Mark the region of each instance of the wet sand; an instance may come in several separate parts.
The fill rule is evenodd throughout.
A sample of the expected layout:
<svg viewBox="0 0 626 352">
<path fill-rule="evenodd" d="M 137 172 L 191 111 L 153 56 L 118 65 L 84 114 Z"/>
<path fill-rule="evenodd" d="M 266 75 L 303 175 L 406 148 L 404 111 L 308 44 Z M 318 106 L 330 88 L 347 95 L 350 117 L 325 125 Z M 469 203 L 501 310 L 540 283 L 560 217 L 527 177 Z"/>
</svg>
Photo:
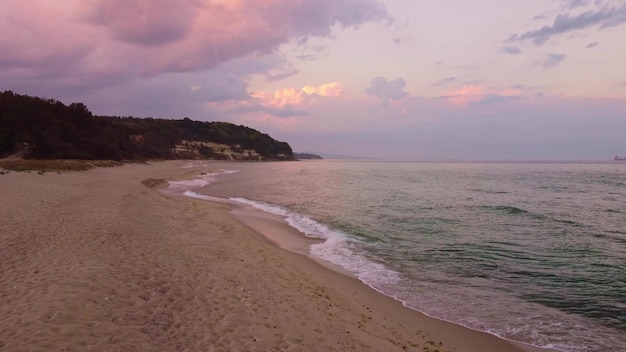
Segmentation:
<svg viewBox="0 0 626 352">
<path fill-rule="evenodd" d="M 0 351 L 470 351 L 532 351 L 536 349 L 507 342 L 493 336 L 427 317 L 404 307 L 398 302 L 371 289 L 354 278 L 332 270 L 304 255 L 306 248 L 293 229 L 277 218 L 260 214 L 248 208 L 164 194 L 157 181 L 142 183 L 146 179 L 185 179 L 209 170 L 197 168 L 185 169 L 181 160 L 110 168 L 99 168 L 79 173 L 47 174 L 8 172 L 0 177 Z"/>
</svg>

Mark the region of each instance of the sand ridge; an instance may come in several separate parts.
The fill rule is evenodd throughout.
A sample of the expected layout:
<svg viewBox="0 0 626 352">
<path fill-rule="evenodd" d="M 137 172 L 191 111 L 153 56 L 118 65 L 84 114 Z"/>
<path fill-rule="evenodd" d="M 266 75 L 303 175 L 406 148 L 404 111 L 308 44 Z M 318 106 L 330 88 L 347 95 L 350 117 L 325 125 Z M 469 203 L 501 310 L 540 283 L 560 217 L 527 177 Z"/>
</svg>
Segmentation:
<svg viewBox="0 0 626 352">
<path fill-rule="evenodd" d="M 100 168 L 78 173 L 7 173 L 0 177 L 0 351 L 406 351 L 518 351 L 518 347 L 491 336 L 430 319 L 402 307 L 400 303 L 378 294 L 354 279 L 330 271 L 304 256 L 277 247 L 250 227 L 229 214 L 233 206 L 168 195 L 146 186 L 141 181 L 151 178 L 179 179 L 208 170 L 183 169 L 183 161 L 173 161 L 111 168 Z"/>
</svg>

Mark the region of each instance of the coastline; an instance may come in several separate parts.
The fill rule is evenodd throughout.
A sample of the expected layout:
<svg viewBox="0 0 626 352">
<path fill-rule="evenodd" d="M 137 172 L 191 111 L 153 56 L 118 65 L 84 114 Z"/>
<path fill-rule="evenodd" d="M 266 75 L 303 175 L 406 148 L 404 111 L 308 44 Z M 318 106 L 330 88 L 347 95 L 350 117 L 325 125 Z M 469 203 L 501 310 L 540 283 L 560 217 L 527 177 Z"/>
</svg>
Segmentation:
<svg viewBox="0 0 626 352">
<path fill-rule="evenodd" d="M 244 207 L 166 194 L 158 191 L 164 184 L 156 181 L 190 178 L 204 170 L 183 167 L 182 160 L 141 165 L 129 165 L 63 174 L 10 173 L 0 176 L 3 201 L 0 207 L 0 299 L 7 304 L 0 306 L 0 317 L 5 323 L 0 329 L 0 350 L 93 350 L 288 351 L 346 350 L 395 351 L 547 351 L 506 341 L 495 336 L 425 316 L 374 290 L 354 278 L 332 270 L 303 254 L 302 242 L 293 228 L 275 218 L 265 217 Z"/>
</svg>

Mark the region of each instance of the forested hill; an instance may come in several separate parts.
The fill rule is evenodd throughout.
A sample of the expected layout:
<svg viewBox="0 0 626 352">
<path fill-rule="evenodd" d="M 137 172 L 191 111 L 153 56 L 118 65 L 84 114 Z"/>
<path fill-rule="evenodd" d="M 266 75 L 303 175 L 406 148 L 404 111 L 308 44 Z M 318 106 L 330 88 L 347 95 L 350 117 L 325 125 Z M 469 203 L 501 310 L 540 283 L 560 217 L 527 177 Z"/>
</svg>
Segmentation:
<svg viewBox="0 0 626 352">
<path fill-rule="evenodd" d="M 5 91 L 0 94 L 0 158 L 23 151 L 25 158 L 40 159 L 142 160 L 149 159 L 210 159 L 233 160 L 295 160 L 291 147 L 285 142 L 280 142 L 254 129 L 223 122 L 201 122 L 188 119 L 174 120 L 145 118 L 94 116 L 83 103 L 73 103 L 68 106 L 55 100 L 16 94 L 10 91 Z"/>
</svg>

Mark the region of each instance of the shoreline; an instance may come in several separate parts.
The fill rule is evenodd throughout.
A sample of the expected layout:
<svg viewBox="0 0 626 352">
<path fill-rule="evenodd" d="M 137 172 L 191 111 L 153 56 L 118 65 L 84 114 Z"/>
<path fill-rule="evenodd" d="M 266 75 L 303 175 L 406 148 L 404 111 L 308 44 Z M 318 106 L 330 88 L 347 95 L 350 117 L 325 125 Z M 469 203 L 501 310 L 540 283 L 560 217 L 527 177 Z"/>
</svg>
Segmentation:
<svg viewBox="0 0 626 352">
<path fill-rule="evenodd" d="M 312 262 L 305 265 L 310 266 L 315 271 L 327 271 L 319 274 L 325 282 L 331 281 L 334 288 L 340 287 L 343 292 L 353 291 L 365 300 L 372 306 L 380 306 L 381 311 L 393 312 L 392 316 L 410 321 L 410 325 L 417 327 L 433 339 L 442 342 L 442 348 L 450 347 L 454 350 L 473 352 L 484 351 L 496 351 L 545 352 L 554 350 L 542 348 L 505 339 L 493 334 L 434 317 L 406 306 L 402 301 L 387 295 L 366 284 L 344 268 L 315 257 L 303 250 L 301 245 L 293 244 L 303 239 L 292 240 L 295 236 L 304 238 L 304 234 L 284 222 L 284 226 L 271 223 L 280 221 L 279 216 L 271 216 L 260 221 L 253 219 L 260 215 L 251 213 L 263 212 L 257 209 L 251 209 L 246 212 L 241 213 L 231 209 L 230 213 L 236 212 L 233 216 L 248 226 L 278 247 L 302 256 Z M 411 314 L 419 315 L 418 319 L 412 319 Z M 285 231 L 278 235 L 270 231 Z M 304 241 L 315 243 L 318 241 L 304 239 Z M 383 317 L 380 312 L 376 312 L 379 318 Z M 253 208 L 245 205 L 240 206 L 244 208 Z M 497 341 L 488 341 L 496 338 Z M 300 260 L 299 265 L 304 265 Z M 371 309 L 366 309 L 372 313 Z M 504 346 L 500 342 L 508 345 Z"/>
<path fill-rule="evenodd" d="M 549 351 L 508 341 L 489 334 L 426 316 L 371 288 L 357 279 L 332 270 L 304 253 L 300 241 L 276 243 L 278 238 L 265 236 L 278 233 L 285 238 L 300 236 L 287 224 L 257 214 L 234 213 L 232 205 L 166 194 L 158 180 L 179 180 L 197 175 L 207 168 L 183 168 L 184 161 L 171 161 L 62 174 L 9 173 L 0 176 L 0 183 L 5 200 L 0 207 L 0 218 L 9 220 L 0 224 L 0 255 L 5 258 L 0 265 L 0 298 L 7 303 L 0 307 L 0 316 L 7 325 L 0 328 L 0 350 L 156 350 L 171 349 L 208 351 L 245 350 L 270 351 L 294 350 L 449 351 Z"/>
<path fill-rule="evenodd" d="M 407 306 L 400 300 L 382 292 L 362 281 L 353 273 L 342 267 L 312 255 L 308 249 L 311 244 L 319 243 L 323 240 L 308 237 L 298 229 L 288 224 L 284 217 L 272 214 L 244 203 L 233 202 L 230 214 L 277 247 L 304 257 L 318 267 L 311 270 L 330 271 L 329 275 L 336 276 L 333 280 L 335 286 L 342 286 L 343 291 L 369 291 L 369 293 L 362 293 L 363 296 L 373 295 L 369 298 L 373 302 L 382 298 L 393 303 L 386 302 L 385 305 L 401 305 L 399 309 L 410 315 L 415 314 L 426 322 L 413 325 L 419 326 L 426 331 L 432 330 L 438 332 L 429 334 L 443 341 L 453 341 L 451 347 L 455 350 L 472 352 L 496 350 L 496 351 L 547 352 L 558 350 L 539 347 L 503 338 L 494 334 L 469 327 L 450 321 L 431 316 L 425 313 Z M 209 196 L 208 202 L 232 202 L 228 199 Z M 505 346 L 485 340 L 495 339 L 510 346 Z M 450 332 L 462 338 L 450 338 L 446 335 Z M 396 307 L 393 315 L 397 316 Z M 330 280 L 326 276 L 323 280 Z M 347 280 L 348 284 L 342 278 Z"/>
</svg>

